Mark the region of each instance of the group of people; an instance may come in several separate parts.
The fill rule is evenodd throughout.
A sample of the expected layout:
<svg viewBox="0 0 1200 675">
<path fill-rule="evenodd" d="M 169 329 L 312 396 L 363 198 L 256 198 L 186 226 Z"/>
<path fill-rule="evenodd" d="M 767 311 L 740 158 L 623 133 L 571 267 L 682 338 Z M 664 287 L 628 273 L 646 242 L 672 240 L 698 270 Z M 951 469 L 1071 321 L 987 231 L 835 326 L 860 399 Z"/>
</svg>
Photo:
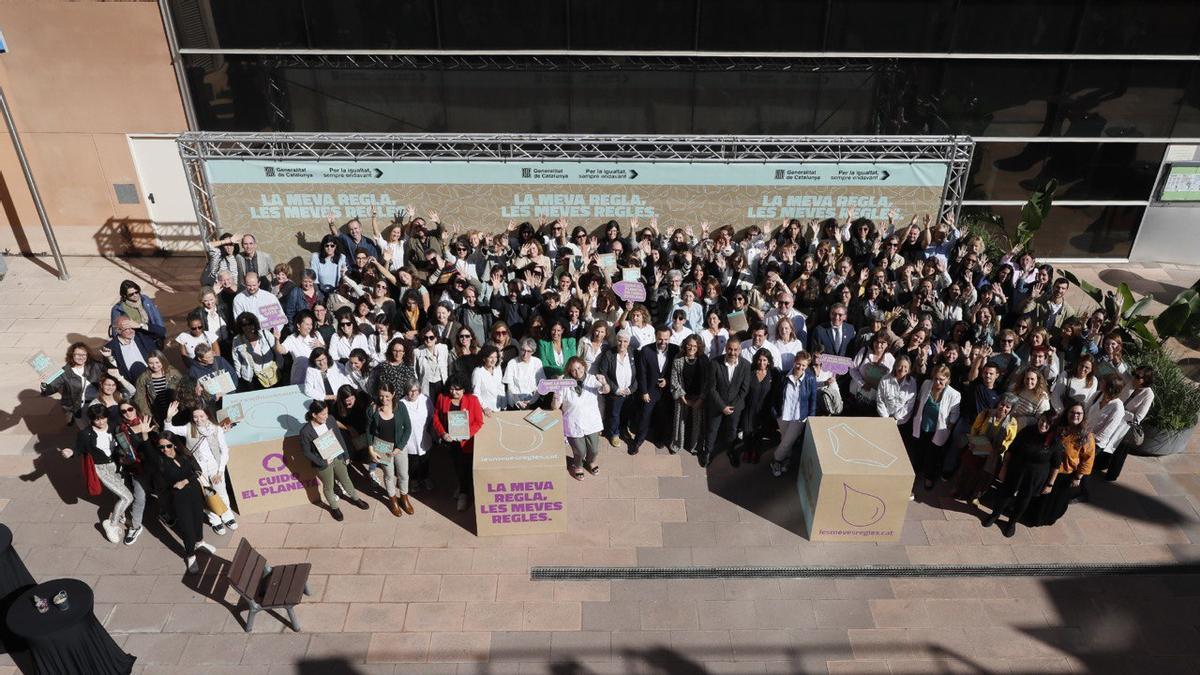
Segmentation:
<svg viewBox="0 0 1200 675">
<path fill-rule="evenodd" d="M 223 394 L 297 384 L 311 400 L 300 441 L 320 480 L 327 508 L 340 520 L 339 498 L 366 509 L 350 474 L 360 473 L 396 517 L 413 513 L 412 493 L 432 489 L 430 458 L 446 455 L 454 468 L 457 509 L 466 510 L 472 498 L 471 458 L 474 436 L 497 410 L 560 409 L 574 478 L 597 474 L 604 444 L 637 455 L 647 444 L 694 455 L 702 467 L 723 456 L 735 467 L 767 461 L 774 477 L 786 474 L 812 415 L 881 416 L 895 421 L 925 490 L 952 479 L 956 497 L 977 505 L 988 490 L 997 491 L 989 525 L 1008 514 L 1002 530 L 1010 536 L 1016 522 L 1051 523 L 1086 490 L 1086 476 L 1099 472 L 1114 481 L 1153 401 L 1153 372 L 1127 364 L 1121 336 L 1102 309 L 1079 315 L 1065 298 L 1070 283 L 1024 250 L 989 258 L 981 238 L 960 233 L 952 218 L 877 222 L 854 215 L 820 221 L 661 230 L 656 220 L 605 223 L 594 231 L 559 220 L 509 224 L 500 234 L 453 228 L 408 206 L 383 228 L 372 214 L 369 235 L 357 218 L 339 228 L 333 219 L 302 270 L 274 262 L 250 233 L 219 236 L 210 242 L 197 305 L 177 336 L 169 336 L 162 314 L 135 282 L 125 281 L 112 311 L 112 340 L 96 352 L 81 343 L 70 346 L 63 373 L 43 390 L 60 393 L 69 421 L 82 427 L 75 452 L 92 458 L 101 482 L 119 501 L 104 530 L 115 542 L 123 525 L 126 544 L 137 538 L 147 494 L 170 506 L 189 553 L 201 545 L 200 515 L 219 533 L 236 526 L 225 485 L 226 446 L 219 417 Z M 619 297 L 617 281 L 641 283 L 644 301 Z M 549 378 L 570 381 L 543 396 L 538 385 Z"/>
</svg>

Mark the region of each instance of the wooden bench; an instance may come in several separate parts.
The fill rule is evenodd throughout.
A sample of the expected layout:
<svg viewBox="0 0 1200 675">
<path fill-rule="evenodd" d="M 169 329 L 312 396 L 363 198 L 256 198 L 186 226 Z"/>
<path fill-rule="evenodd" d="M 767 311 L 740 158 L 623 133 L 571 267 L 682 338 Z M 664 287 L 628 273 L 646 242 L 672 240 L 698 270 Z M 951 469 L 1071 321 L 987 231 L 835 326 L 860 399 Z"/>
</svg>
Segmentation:
<svg viewBox="0 0 1200 675">
<path fill-rule="evenodd" d="M 245 626 L 245 632 L 251 632 L 256 614 L 264 609 L 285 608 L 294 631 L 300 632 L 300 626 L 294 614 L 294 608 L 301 600 L 301 596 L 310 594 L 307 583 L 311 568 L 310 562 L 271 567 L 266 560 L 244 537 L 239 544 L 228 575 L 230 585 L 250 604 Z"/>
</svg>

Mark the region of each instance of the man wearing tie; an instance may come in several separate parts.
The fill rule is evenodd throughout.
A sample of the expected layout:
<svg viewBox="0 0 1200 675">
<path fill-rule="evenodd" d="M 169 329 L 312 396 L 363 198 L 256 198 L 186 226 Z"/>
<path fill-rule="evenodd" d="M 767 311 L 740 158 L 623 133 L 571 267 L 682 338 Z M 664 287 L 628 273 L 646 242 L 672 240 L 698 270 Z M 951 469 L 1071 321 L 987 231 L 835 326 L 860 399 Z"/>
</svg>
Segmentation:
<svg viewBox="0 0 1200 675">
<path fill-rule="evenodd" d="M 655 343 L 640 348 L 637 369 L 638 391 L 642 392 L 642 405 L 640 421 L 636 435 L 628 451 L 631 455 L 638 453 L 641 444 L 647 440 L 653 423 L 657 418 L 660 422 L 657 426 L 660 430 L 666 429 L 670 425 L 663 423 L 666 414 L 672 410 L 672 400 L 668 390 L 671 367 L 678 352 L 678 347 L 670 343 L 671 332 L 669 328 L 660 326 L 655 333 Z M 661 430 L 655 437 L 660 440 L 662 435 Z"/>
<path fill-rule="evenodd" d="M 847 312 L 846 306 L 841 303 L 835 303 L 830 310 L 830 322 L 819 326 L 811 333 L 810 350 L 815 352 L 819 346 L 825 355 L 847 356 L 850 352 L 850 346 L 854 339 L 856 333 L 854 327 L 846 322 Z"/>
<path fill-rule="evenodd" d="M 739 457 L 734 448 L 738 426 L 750 383 L 749 363 L 740 357 L 740 340 L 734 335 L 726 342 L 723 359 L 711 361 L 711 378 L 712 388 L 706 397 L 706 412 L 708 417 L 705 448 L 699 456 L 699 462 L 702 467 L 709 463 L 709 457 L 717 448 L 724 448 L 728 453 L 731 465 L 735 467 L 739 466 Z"/>
</svg>

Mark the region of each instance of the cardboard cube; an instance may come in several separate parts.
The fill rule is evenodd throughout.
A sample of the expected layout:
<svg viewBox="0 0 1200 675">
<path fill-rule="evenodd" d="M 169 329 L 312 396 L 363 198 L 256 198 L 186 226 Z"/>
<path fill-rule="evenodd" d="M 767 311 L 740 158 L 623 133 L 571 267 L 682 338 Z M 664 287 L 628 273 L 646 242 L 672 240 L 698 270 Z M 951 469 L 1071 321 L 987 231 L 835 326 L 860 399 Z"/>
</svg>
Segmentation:
<svg viewBox="0 0 1200 675">
<path fill-rule="evenodd" d="M 914 479 L 914 472 L 895 422 L 886 418 L 809 417 L 798 472 L 798 492 L 809 539 L 815 541 L 857 541 L 882 542 L 899 540 Z"/>
<path fill-rule="evenodd" d="M 566 468 L 566 448 L 560 411 L 534 411 L 534 413 L 518 412 L 495 412 L 485 418 L 484 425 L 475 438 L 473 457 L 476 532 L 478 536 L 564 532 L 567 527 L 565 484 L 570 478 Z M 542 429 L 525 418 L 537 414 L 536 420 Z"/>
</svg>

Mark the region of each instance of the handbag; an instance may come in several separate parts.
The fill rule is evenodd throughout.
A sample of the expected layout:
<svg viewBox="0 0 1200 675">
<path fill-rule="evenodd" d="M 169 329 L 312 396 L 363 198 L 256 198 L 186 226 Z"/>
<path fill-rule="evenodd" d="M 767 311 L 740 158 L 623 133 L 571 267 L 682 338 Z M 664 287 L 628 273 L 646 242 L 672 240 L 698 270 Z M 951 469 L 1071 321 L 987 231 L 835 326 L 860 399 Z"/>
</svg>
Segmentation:
<svg viewBox="0 0 1200 675">
<path fill-rule="evenodd" d="M 1134 422 L 1129 425 L 1128 430 L 1121 443 L 1133 447 L 1139 447 L 1143 444 L 1145 436 L 1144 430 L 1139 423 Z"/>
<path fill-rule="evenodd" d="M 271 388 L 277 385 L 279 381 L 279 376 L 278 365 L 274 362 L 270 362 L 261 368 L 255 370 L 255 377 L 258 383 L 264 388 Z"/>
<path fill-rule="evenodd" d="M 224 515 L 229 509 L 221 497 L 211 488 L 205 488 L 204 497 L 207 510 L 218 516 Z"/>
<path fill-rule="evenodd" d="M 83 479 L 88 495 L 93 497 L 101 495 L 102 490 L 102 485 L 96 472 L 93 458 L 85 452 L 82 457 L 82 465 Z"/>
</svg>

